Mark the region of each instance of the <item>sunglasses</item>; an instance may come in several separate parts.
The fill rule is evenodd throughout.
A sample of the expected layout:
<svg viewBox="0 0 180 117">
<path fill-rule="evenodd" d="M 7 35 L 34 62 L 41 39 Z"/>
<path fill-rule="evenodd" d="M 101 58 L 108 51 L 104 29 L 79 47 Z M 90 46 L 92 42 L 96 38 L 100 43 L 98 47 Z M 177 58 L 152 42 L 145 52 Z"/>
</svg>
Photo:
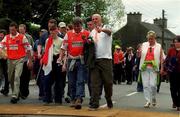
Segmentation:
<svg viewBox="0 0 180 117">
<path fill-rule="evenodd" d="M 94 18 L 91 20 L 97 20 L 99 18 Z"/>
</svg>

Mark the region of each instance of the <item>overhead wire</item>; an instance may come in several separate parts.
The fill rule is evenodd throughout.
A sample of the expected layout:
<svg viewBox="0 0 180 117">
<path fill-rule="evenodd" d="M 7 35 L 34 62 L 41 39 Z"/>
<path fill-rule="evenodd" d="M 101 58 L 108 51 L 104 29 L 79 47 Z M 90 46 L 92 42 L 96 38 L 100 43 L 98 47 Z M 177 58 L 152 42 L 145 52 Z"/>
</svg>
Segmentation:
<svg viewBox="0 0 180 117">
<path fill-rule="evenodd" d="M 127 14 L 131 12 L 131 13 L 136 12 L 136 13 L 138 12 L 142 14 L 142 20 L 146 20 L 147 22 L 147 19 L 149 23 L 150 19 L 152 23 L 153 19 L 157 18 L 161 18 L 162 16 L 162 10 L 163 8 L 166 12 L 165 13 L 165 18 L 169 19 L 170 21 L 170 17 L 174 17 L 173 13 L 170 12 L 175 12 L 170 10 L 172 10 L 171 5 L 172 5 L 175 3 L 178 7 L 177 3 L 178 4 L 180 5 L 180 0 L 175 1 L 177 2 L 170 0 L 168 2 L 167 0 L 168 3 L 163 3 L 167 1 L 164 1 L 166 0 L 156 1 L 158 0 L 122 0 L 123 3 L 125 7 L 125 13 Z M 172 21 L 168 23 L 171 26 L 169 27 L 177 28 L 179 24 L 179 21 L 175 20 L 177 21 Z M 168 6 L 167 7 L 163 7 L 166 5 L 159 6 L 158 7 L 157 2 L 162 2 L 162 4 L 169 4 Z M 180 18 L 177 17 L 177 19 L 180 19 Z M 173 4 L 170 4 L 170 3 L 174 3 Z M 178 13 L 178 8 L 177 11 Z"/>
<path fill-rule="evenodd" d="M 139 11 L 146 11 L 141 13 L 143 13 L 143 15 L 145 15 L 151 18 L 154 18 L 155 15 L 156 17 L 160 15 L 156 13 L 159 13 L 154 11 L 155 12 L 151 12 L 154 10 L 150 9 L 150 7 L 149 8 L 150 5 L 149 3 L 149 6 L 147 6 L 144 4 L 140 2 L 139 3 L 138 0 L 135 0 L 138 2 L 135 2 L 134 1 L 133 5 L 129 3 L 131 2 L 127 2 L 128 7 L 129 6 L 133 6 L 133 7 L 130 8 L 132 8 L 134 9 L 133 10 L 141 12 Z M 134 8 L 133 8 L 134 6 L 136 7 Z"/>
<path fill-rule="evenodd" d="M 156 18 L 160 18 L 161 16 L 161 12 L 159 10 L 155 10 L 152 6 L 152 4 L 147 2 L 144 3 L 144 2 L 145 1 L 141 2 L 137 0 L 135 1 L 133 0 L 134 3 L 133 4 L 129 3 L 133 1 L 129 0 L 128 1 L 124 1 L 126 5 L 124 6 L 126 6 L 125 9 L 126 13 L 134 11 L 132 12 L 138 12 L 142 13 L 142 18 L 144 21 L 151 20 L 152 23 L 152 20 Z M 128 7 L 129 10 L 126 9 L 127 5 Z"/>
</svg>

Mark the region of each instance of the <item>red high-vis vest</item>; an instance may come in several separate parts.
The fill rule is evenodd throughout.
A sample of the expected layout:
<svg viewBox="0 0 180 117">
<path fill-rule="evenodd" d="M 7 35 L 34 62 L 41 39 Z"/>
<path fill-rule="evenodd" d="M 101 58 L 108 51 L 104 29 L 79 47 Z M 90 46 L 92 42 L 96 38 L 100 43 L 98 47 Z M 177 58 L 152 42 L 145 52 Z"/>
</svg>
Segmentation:
<svg viewBox="0 0 180 117">
<path fill-rule="evenodd" d="M 114 56 L 113 54 L 114 58 L 114 64 L 118 64 L 123 62 L 124 61 L 124 57 L 123 52 L 120 51 L 118 54 L 118 52 L 114 52 Z"/>
<path fill-rule="evenodd" d="M 14 60 L 19 59 L 26 56 L 26 52 L 24 47 L 23 40 L 24 35 L 20 34 L 19 35 L 12 39 L 9 34 L 8 36 L 7 34 L 6 38 L 6 42 L 7 52 L 8 59 L 12 59 Z"/>
<path fill-rule="evenodd" d="M 118 52 L 114 52 L 114 64 L 118 64 L 119 62 L 119 53 Z"/>
<path fill-rule="evenodd" d="M 83 31 L 77 34 L 78 33 L 75 33 L 72 31 L 67 32 L 68 38 L 67 42 L 68 44 L 68 53 L 72 56 L 76 57 L 77 56 L 83 55 L 83 51 L 84 45 L 85 40 L 88 38 L 89 34 L 89 32 L 85 30 L 83 30 Z"/>
</svg>

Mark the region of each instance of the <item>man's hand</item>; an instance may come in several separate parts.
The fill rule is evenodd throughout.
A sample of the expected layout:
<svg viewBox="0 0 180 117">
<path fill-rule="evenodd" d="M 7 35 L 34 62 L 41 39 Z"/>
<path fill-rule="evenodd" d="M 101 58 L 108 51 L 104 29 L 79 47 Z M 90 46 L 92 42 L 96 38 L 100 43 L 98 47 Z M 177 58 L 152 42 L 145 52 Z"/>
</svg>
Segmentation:
<svg viewBox="0 0 180 117">
<path fill-rule="evenodd" d="M 163 68 L 160 69 L 160 73 L 162 76 L 165 72 Z"/>
<path fill-rule="evenodd" d="M 67 69 L 66 64 L 63 64 L 62 68 L 62 72 L 65 72 Z"/>
<path fill-rule="evenodd" d="M 42 47 L 43 46 L 39 45 L 37 47 L 38 59 L 41 59 L 42 55 L 41 54 Z"/>
<path fill-rule="evenodd" d="M 4 58 L 2 59 L 7 59 L 7 53 L 4 49 L 0 48 L 0 57 Z"/>
<path fill-rule="evenodd" d="M 57 63 L 61 64 L 62 66 L 63 64 L 62 59 L 63 58 L 59 57 L 56 62 Z"/>
<path fill-rule="evenodd" d="M 8 56 L 3 56 L 3 60 L 4 58 L 6 61 L 7 57 Z"/>
<path fill-rule="evenodd" d="M 96 26 L 96 30 L 99 34 L 102 30 L 102 28 L 98 26 Z"/>
</svg>

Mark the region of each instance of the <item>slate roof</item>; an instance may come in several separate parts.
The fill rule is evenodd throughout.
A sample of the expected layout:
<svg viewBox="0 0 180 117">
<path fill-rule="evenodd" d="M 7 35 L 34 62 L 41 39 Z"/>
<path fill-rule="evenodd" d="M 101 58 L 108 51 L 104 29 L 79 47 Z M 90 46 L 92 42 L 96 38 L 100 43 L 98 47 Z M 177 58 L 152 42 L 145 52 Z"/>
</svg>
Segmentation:
<svg viewBox="0 0 180 117">
<path fill-rule="evenodd" d="M 155 24 L 148 23 L 144 22 L 141 22 L 140 25 L 145 27 L 146 29 L 155 31 L 156 32 L 158 37 L 161 37 L 162 35 L 162 28 L 159 26 Z M 164 36 L 166 39 L 172 39 L 176 37 L 176 35 L 169 30 L 167 29 L 165 29 Z"/>
</svg>

